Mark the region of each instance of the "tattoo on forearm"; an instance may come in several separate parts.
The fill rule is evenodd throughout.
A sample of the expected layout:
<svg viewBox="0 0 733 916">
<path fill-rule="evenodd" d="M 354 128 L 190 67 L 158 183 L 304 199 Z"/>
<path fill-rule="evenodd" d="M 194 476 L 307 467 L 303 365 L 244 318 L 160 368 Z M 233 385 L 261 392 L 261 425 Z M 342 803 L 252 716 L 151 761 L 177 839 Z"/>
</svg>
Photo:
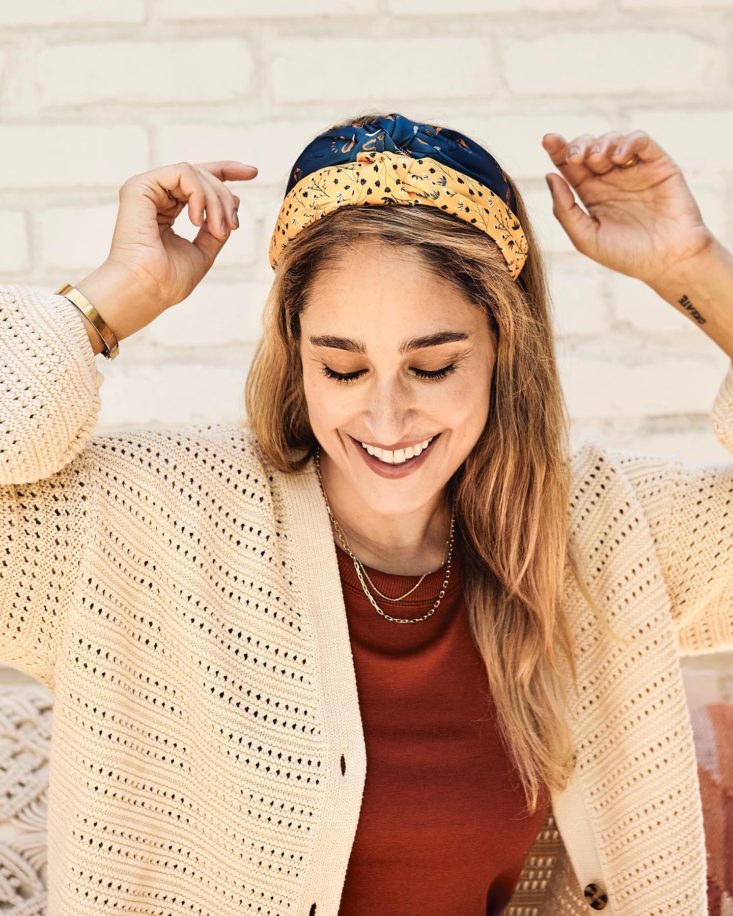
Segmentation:
<svg viewBox="0 0 733 916">
<path fill-rule="evenodd" d="M 698 323 L 702 324 L 706 323 L 706 319 L 699 313 L 687 295 L 683 294 L 683 296 L 677 301 Z"/>
</svg>

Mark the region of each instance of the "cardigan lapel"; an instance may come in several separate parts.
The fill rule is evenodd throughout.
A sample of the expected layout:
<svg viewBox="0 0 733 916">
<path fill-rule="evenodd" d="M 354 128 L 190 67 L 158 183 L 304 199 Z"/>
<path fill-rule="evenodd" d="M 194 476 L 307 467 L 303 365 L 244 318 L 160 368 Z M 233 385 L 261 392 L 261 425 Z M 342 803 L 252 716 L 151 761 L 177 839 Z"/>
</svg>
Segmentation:
<svg viewBox="0 0 733 916">
<path fill-rule="evenodd" d="M 325 784 L 325 800 L 314 833 L 314 852 L 306 866 L 306 877 L 296 913 L 307 914 L 315 902 L 318 913 L 336 915 L 359 817 L 366 775 L 366 748 L 358 700 L 356 676 L 331 524 L 312 460 L 302 471 L 277 477 L 287 518 L 285 527 L 304 603 L 303 613 L 312 631 L 312 651 L 317 672 L 321 720 L 324 724 L 327 755 L 322 778 Z"/>
</svg>

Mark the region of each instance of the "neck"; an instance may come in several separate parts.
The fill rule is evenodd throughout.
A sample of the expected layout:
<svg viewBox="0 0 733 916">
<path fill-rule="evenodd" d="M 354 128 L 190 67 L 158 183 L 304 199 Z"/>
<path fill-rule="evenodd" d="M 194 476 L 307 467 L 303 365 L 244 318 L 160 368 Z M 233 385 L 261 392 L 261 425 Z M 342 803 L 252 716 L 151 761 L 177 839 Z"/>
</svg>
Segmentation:
<svg viewBox="0 0 733 916">
<path fill-rule="evenodd" d="M 440 568 L 447 559 L 447 542 L 450 530 L 451 512 L 446 490 L 441 491 L 434 499 L 409 514 L 399 516 L 376 513 L 354 496 L 353 488 L 349 489 L 328 457 L 321 450 L 320 463 L 322 483 L 331 512 L 344 534 L 352 552 L 362 564 L 385 573 L 406 576 L 420 576 Z M 343 547 L 337 531 L 333 525 L 336 542 Z"/>
</svg>

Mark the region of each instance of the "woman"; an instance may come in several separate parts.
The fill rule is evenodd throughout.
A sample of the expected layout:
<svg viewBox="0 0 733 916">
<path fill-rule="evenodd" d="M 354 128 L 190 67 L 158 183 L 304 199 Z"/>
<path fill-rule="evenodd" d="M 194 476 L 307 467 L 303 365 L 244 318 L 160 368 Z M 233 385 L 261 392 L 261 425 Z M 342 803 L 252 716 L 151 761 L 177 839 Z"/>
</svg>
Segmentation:
<svg viewBox="0 0 733 916">
<path fill-rule="evenodd" d="M 49 801 L 49 913 L 383 914 L 560 913 L 705 912 L 705 852 L 695 758 L 677 655 L 732 647 L 733 535 L 729 518 L 733 465 L 698 467 L 612 452 L 591 441 L 570 456 L 541 257 L 518 189 L 490 154 L 465 135 L 393 114 L 373 114 L 332 127 L 309 143 L 294 165 L 269 250 L 275 278 L 246 392 L 248 423 L 94 433 L 102 377 L 93 361 L 186 297 L 203 277 L 236 224 L 238 200 L 225 182 L 254 178 L 255 169 L 236 162 L 170 165 L 125 181 L 110 254 L 100 269 L 47 301 L 27 287 L 3 287 L 0 356 L 3 366 L 1 658 L 54 689 L 54 739 Z M 542 144 L 561 174 L 548 179 L 557 218 L 581 253 L 653 286 L 733 358 L 733 259 L 705 225 L 679 168 L 644 131 L 575 138 L 546 134 Z M 733 365 L 714 403 L 713 422 L 720 441 L 733 450 Z M 171 228 L 185 206 L 200 231 L 191 244 Z"/>
</svg>

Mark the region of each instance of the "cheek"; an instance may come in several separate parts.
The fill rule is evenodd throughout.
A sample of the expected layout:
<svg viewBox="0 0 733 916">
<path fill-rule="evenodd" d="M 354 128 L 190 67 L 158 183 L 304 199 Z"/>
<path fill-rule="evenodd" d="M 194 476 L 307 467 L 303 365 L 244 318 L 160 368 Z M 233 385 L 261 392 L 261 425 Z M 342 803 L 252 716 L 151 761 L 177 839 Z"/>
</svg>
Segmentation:
<svg viewBox="0 0 733 916">
<path fill-rule="evenodd" d="M 331 389 L 334 383 L 317 370 L 311 370 L 303 376 L 303 386 L 307 410 L 311 425 L 314 429 L 326 432 L 344 420 L 345 416 L 344 409 L 348 403 L 344 398 L 335 397 Z"/>
<path fill-rule="evenodd" d="M 446 420 L 446 425 L 453 429 L 458 437 L 473 440 L 477 439 L 484 428 L 489 414 L 491 377 L 489 377 L 479 382 L 472 381 L 468 383 L 464 381 L 453 390 L 449 399 L 444 402 L 442 412 Z"/>
</svg>

